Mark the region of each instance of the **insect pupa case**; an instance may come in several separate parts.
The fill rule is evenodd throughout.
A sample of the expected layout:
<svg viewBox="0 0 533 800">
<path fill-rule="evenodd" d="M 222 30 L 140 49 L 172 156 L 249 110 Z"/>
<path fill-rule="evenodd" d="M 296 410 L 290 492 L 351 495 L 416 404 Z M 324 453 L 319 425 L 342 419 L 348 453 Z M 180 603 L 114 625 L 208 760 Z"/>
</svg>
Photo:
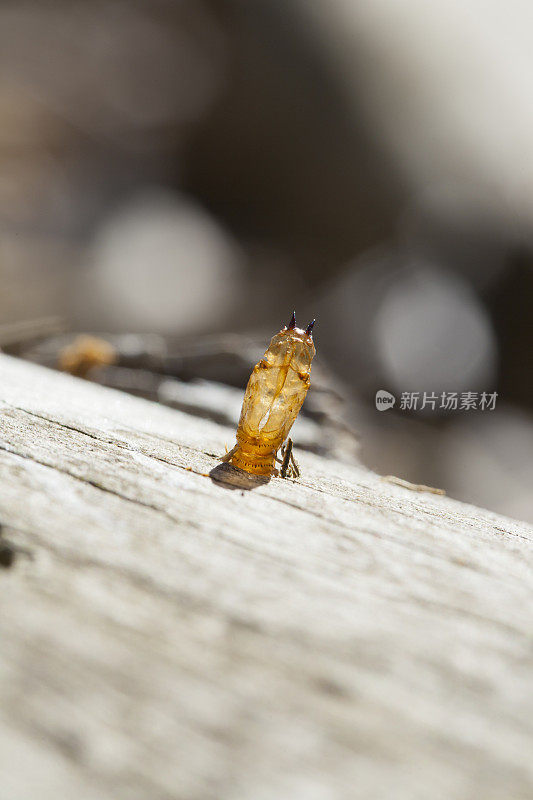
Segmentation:
<svg viewBox="0 0 533 800">
<path fill-rule="evenodd" d="M 296 327 L 294 312 L 290 323 L 273 337 L 267 350 L 252 372 L 246 389 L 236 436 L 237 442 L 234 448 L 221 459 L 247 472 L 259 475 L 271 475 L 274 471 L 276 454 L 286 438 L 302 406 L 310 384 L 310 370 L 315 351 L 312 335 L 313 321 L 305 331 Z"/>
</svg>

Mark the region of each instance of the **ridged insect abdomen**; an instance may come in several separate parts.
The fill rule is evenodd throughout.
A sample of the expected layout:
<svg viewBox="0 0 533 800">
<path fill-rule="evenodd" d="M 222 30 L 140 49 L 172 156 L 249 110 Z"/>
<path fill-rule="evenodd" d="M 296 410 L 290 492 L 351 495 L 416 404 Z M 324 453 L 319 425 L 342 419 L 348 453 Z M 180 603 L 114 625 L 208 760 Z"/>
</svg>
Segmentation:
<svg viewBox="0 0 533 800">
<path fill-rule="evenodd" d="M 222 460 L 231 462 L 234 466 L 256 475 L 269 475 L 274 472 L 276 455 L 287 436 L 299 412 L 309 388 L 311 363 L 315 353 L 312 332 L 313 322 L 304 330 L 297 328 L 294 313 L 289 325 L 273 337 L 263 357 L 254 368 L 246 389 L 236 436 L 237 444 Z"/>
</svg>

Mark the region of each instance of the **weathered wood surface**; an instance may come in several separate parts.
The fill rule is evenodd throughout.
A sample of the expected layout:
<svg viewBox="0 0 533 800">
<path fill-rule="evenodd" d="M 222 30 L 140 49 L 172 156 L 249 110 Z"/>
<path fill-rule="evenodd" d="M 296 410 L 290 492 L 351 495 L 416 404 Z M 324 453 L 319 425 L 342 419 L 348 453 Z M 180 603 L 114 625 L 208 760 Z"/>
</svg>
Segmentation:
<svg viewBox="0 0 533 800">
<path fill-rule="evenodd" d="M 533 744 L 531 527 L 479 509 L 386 483 L 365 469 L 299 453 L 303 477 L 297 482 L 276 479 L 250 490 L 227 488 L 206 475 L 217 465 L 213 455 L 234 443 L 231 429 L 0 355 L 0 511 L 5 539 L 21 549 L 13 567 L 1 569 L 0 678 L 0 797 L 4 800 L 164 800 L 333 800 L 337 798 L 433 800 L 507 800 L 533 797 Z"/>
</svg>

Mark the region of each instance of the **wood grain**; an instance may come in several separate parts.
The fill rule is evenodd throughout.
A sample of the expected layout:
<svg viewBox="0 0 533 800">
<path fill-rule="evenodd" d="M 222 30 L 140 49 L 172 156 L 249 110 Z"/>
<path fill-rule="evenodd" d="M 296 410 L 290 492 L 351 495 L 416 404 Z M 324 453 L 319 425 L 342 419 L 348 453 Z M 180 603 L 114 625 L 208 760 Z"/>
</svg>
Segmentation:
<svg viewBox="0 0 533 800">
<path fill-rule="evenodd" d="M 531 527 L 483 510 L 388 483 L 366 469 L 300 452 L 300 480 L 247 480 L 215 459 L 233 439 L 233 429 L 0 355 L 0 508 L 4 540 L 16 549 L 14 565 L 0 569 L 0 797 L 4 800 L 146 800 L 332 800 L 338 798 L 429 800 L 520 800 L 533 797 L 533 740 Z"/>
</svg>

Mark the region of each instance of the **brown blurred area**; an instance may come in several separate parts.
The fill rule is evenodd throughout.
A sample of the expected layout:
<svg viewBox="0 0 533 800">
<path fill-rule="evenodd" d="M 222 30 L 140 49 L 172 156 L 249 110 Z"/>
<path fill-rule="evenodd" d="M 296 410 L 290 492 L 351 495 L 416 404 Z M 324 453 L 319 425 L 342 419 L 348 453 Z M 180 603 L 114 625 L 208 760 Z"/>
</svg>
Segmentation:
<svg viewBox="0 0 533 800">
<path fill-rule="evenodd" d="M 397 7 L 379 2 L 202 0 L 140 2 L 0 1 L 0 326 L 56 314 L 74 331 L 143 331 L 181 337 L 253 331 L 268 337 L 286 321 L 294 307 L 302 324 L 315 316 L 318 358 L 334 369 L 350 390 L 348 414 L 361 436 L 363 461 L 376 470 L 445 489 L 452 495 L 533 522 L 532 232 L 533 228 L 533 11 L 521 2 L 426 3 L 412 0 Z M 495 411 L 440 413 L 376 411 L 373 397 L 380 388 L 391 392 L 498 391 Z"/>
</svg>

